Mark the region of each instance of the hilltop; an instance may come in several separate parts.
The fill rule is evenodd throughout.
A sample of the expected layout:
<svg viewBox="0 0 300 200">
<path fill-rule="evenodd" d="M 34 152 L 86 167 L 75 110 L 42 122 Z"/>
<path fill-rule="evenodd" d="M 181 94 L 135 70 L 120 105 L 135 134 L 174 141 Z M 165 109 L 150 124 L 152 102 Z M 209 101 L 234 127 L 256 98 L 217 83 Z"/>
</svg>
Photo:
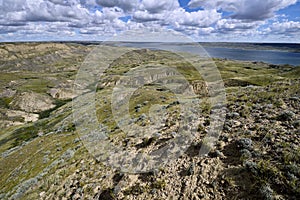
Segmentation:
<svg viewBox="0 0 300 200">
<path fill-rule="evenodd" d="M 197 59 L 190 63 L 173 53 L 160 50 L 145 50 L 133 49 L 112 62 L 96 84 L 85 86 L 81 94 L 88 95 L 95 92 L 95 110 L 98 122 L 102 124 L 109 136 L 107 140 L 117 147 L 133 153 L 140 152 L 149 152 L 169 144 L 178 130 L 180 119 L 180 102 L 171 90 L 156 83 L 145 85 L 137 90 L 130 99 L 129 112 L 133 124 L 144 127 L 158 120 L 149 114 L 149 110 L 157 108 L 157 114 L 162 110 L 166 113 L 165 123 L 158 124 L 155 135 L 147 135 L 136 138 L 127 136 L 115 121 L 111 109 L 111 95 L 116 85 L 126 78 L 125 74 L 133 69 L 143 68 L 159 72 L 163 66 L 168 66 L 180 73 L 188 82 L 195 94 L 187 97 L 202 99 L 198 105 L 202 112 L 198 117 L 198 123 L 195 137 L 184 154 L 156 170 L 145 173 L 125 173 L 98 160 L 87 149 L 78 126 L 74 122 L 72 100 L 79 99 L 79 93 L 74 92 L 74 84 L 78 78 L 78 73 L 85 59 L 97 44 L 50 43 L 14 43 L 0 44 L 0 177 L 0 199 L 172 199 L 300 199 L 300 193 L 300 78 L 300 68 L 256 62 L 245 62 L 222 59 L 214 59 L 205 62 L 215 63 L 224 83 L 226 94 L 226 116 L 222 131 L 213 149 L 206 155 L 199 156 L 199 151 L 205 143 L 203 139 L 208 133 L 211 121 L 210 116 L 213 109 L 207 84 L 203 78 L 193 66 L 197 64 Z M 181 79 L 178 75 L 174 82 L 165 81 L 174 91 L 180 88 Z M 106 47 L 108 54 L 114 52 L 113 47 Z M 168 77 L 170 70 L 160 75 Z M 162 107 L 152 107 L 160 103 Z M 154 76 L 148 81 L 155 80 Z M 206 69 L 211 65 L 205 65 Z"/>
</svg>

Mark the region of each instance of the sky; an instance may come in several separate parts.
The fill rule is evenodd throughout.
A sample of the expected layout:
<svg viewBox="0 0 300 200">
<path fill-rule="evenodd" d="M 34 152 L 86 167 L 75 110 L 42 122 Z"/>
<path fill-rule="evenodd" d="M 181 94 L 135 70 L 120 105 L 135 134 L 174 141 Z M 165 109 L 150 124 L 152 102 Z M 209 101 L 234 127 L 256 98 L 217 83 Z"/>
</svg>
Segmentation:
<svg viewBox="0 0 300 200">
<path fill-rule="evenodd" d="M 206 42 L 279 42 L 300 43 L 300 0 L 178 0 L 65 0 L 0 0 L 0 42 L 11 41 L 74 41 L 78 40 L 83 41 L 97 41 L 106 40 L 113 36 L 132 30 L 154 29 L 162 29 L 173 30 L 181 33 L 191 38 L 195 41 Z"/>
</svg>

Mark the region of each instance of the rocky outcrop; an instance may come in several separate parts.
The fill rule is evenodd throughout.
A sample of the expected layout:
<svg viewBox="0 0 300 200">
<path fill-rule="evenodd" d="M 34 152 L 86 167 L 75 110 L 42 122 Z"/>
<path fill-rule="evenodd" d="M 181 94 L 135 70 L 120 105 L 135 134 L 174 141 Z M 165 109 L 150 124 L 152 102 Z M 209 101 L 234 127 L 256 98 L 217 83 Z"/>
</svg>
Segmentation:
<svg viewBox="0 0 300 200">
<path fill-rule="evenodd" d="M 69 89 L 59 88 L 53 88 L 48 91 L 48 92 L 53 98 L 58 99 L 64 100 L 69 99 L 71 99 L 75 97 L 73 90 Z"/>
<path fill-rule="evenodd" d="M 19 95 L 16 96 L 10 104 L 11 107 L 15 109 L 24 111 L 30 113 L 37 113 L 54 108 L 55 107 L 54 102 L 50 96 L 32 92 L 24 92 Z"/>
</svg>

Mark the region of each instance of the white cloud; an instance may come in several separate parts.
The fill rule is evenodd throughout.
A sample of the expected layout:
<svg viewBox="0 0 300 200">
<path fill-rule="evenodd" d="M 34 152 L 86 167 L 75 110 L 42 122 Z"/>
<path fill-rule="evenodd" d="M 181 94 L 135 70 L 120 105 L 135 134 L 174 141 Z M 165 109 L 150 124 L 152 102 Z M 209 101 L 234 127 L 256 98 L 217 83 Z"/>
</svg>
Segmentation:
<svg viewBox="0 0 300 200">
<path fill-rule="evenodd" d="M 269 30 L 269 33 L 275 34 L 279 34 L 292 35 L 297 34 L 298 37 L 300 33 L 300 22 L 290 21 L 286 21 L 284 22 L 276 22 L 271 25 L 268 30 Z"/>
<path fill-rule="evenodd" d="M 118 7 L 122 9 L 126 12 L 130 11 L 135 10 L 138 5 L 139 1 L 140 0 L 96 0 L 96 3 L 101 6 L 104 7 Z"/>
<path fill-rule="evenodd" d="M 244 38 L 259 38 L 259 36 L 272 35 L 289 35 L 292 37 L 297 38 L 300 33 L 299 21 L 295 17 L 294 21 L 288 21 L 288 17 L 282 13 L 278 14 L 277 11 L 295 3 L 298 0 L 265 0 L 265 1 L 253 0 L 190 0 L 190 7 L 201 7 L 201 10 L 190 12 L 180 6 L 178 0 L 0 0 L 0 37 L 11 39 L 24 37 L 25 40 L 29 38 L 60 38 L 62 39 L 75 37 L 80 38 L 93 39 L 104 36 L 108 37 L 123 31 L 147 27 L 154 28 L 159 28 L 163 27 L 176 30 L 196 38 L 223 38 L 227 39 Z M 226 11 L 226 17 L 221 15 Z"/>
<path fill-rule="evenodd" d="M 195 12 L 187 12 L 183 9 L 181 8 L 176 10 L 169 15 L 169 21 L 176 25 L 190 26 L 203 27 L 207 27 L 215 23 L 220 19 L 221 19 L 221 14 L 219 13 L 215 10 L 202 10 Z"/>
<path fill-rule="evenodd" d="M 152 14 L 146 11 L 138 11 L 133 14 L 133 20 L 139 22 L 143 22 L 156 21 L 163 20 L 165 16 L 166 13 L 158 13 Z"/>
<path fill-rule="evenodd" d="M 222 9 L 223 11 L 232 12 L 231 18 L 238 19 L 246 19 L 255 21 L 260 20 L 264 20 L 273 17 L 275 12 L 286 7 L 296 3 L 298 0 L 262 0 L 264 1 L 258 0 L 218 0 L 214 1 L 200 0 L 190 0 L 192 1 L 188 4 L 192 7 L 202 7 L 206 9 Z"/>
<path fill-rule="evenodd" d="M 228 33 L 245 31 L 251 29 L 255 29 L 261 25 L 262 25 L 262 22 L 256 22 L 246 21 L 235 19 L 222 19 L 218 21 L 216 25 L 216 29 L 220 32 L 226 33 L 226 32 Z"/>
<path fill-rule="evenodd" d="M 161 13 L 167 11 L 171 11 L 176 9 L 180 7 L 178 1 L 174 0 L 142 0 L 140 8 L 140 10 L 142 10 L 146 11 L 150 13 Z"/>
<path fill-rule="evenodd" d="M 102 17 L 104 17 L 104 18 L 109 20 L 113 20 L 120 17 L 124 16 L 124 14 L 123 10 L 119 9 L 121 8 L 115 7 L 111 7 L 113 8 L 103 8 L 103 9 L 102 13 L 103 11 Z"/>
</svg>

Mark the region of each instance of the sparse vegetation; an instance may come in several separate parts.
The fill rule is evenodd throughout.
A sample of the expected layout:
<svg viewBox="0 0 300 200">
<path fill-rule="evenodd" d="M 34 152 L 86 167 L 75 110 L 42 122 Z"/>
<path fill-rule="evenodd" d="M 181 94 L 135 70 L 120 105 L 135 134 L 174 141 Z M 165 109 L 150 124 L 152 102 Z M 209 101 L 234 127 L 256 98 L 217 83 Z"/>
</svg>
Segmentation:
<svg viewBox="0 0 300 200">
<path fill-rule="evenodd" d="M 256 62 L 244 62 L 219 59 L 214 59 L 225 84 L 227 96 L 227 114 L 222 133 L 211 153 L 203 157 L 199 156 L 199 150 L 208 146 L 209 140 L 203 140 L 203 136 L 208 133 L 211 122 L 210 115 L 213 109 L 211 100 L 208 95 L 202 76 L 192 65 L 175 54 L 164 51 L 135 50 L 112 62 L 110 68 L 106 70 L 98 83 L 87 87 L 89 91 L 95 91 L 96 113 L 98 122 L 102 124 L 101 128 L 107 132 L 108 140 L 113 144 L 134 153 L 139 152 L 150 153 L 170 143 L 179 133 L 180 120 L 182 116 L 180 103 L 172 90 L 159 82 L 148 83 L 135 90 L 129 101 L 129 112 L 131 123 L 144 127 L 155 123 L 154 117 L 158 117 L 163 122 L 156 124 L 158 128 L 152 135 L 143 135 L 139 138 L 134 138 L 126 134 L 120 125 L 115 122 L 111 108 L 111 94 L 117 81 L 132 69 L 159 69 L 163 66 L 167 66 L 180 72 L 193 88 L 199 89 L 195 93 L 200 100 L 201 114 L 192 146 L 179 158 L 168 163 L 158 171 L 141 174 L 127 174 L 112 168 L 88 153 L 83 142 L 78 138 L 80 134 L 73 121 L 72 112 L 71 91 L 79 64 L 93 47 L 76 44 L 51 44 L 30 43 L 28 44 L 8 44 L 15 57 L 3 56 L 0 62 L 0 118 L 1 122 L 0 137 L 0 198 L 49 199 L 66 197 L 76 199 L 154 199 L 158 198 L 221 199 L 300 199 L 300 163 L 299 112 L 300 106 L 299 69 L 291 66 L 277 66 Z M 55 107 L 39 112 L 24 111 L 13 103 L 25 92 L 47 96 Z M 40 114 L 38 119 L 29 119 L 28 114 Z M 175 76 L 176 83 L 183 77 Z M 177 86 L 168 80 L 169 86 Z M 0 48 L 7 49 L 3 43 Z"/>
</svg>

